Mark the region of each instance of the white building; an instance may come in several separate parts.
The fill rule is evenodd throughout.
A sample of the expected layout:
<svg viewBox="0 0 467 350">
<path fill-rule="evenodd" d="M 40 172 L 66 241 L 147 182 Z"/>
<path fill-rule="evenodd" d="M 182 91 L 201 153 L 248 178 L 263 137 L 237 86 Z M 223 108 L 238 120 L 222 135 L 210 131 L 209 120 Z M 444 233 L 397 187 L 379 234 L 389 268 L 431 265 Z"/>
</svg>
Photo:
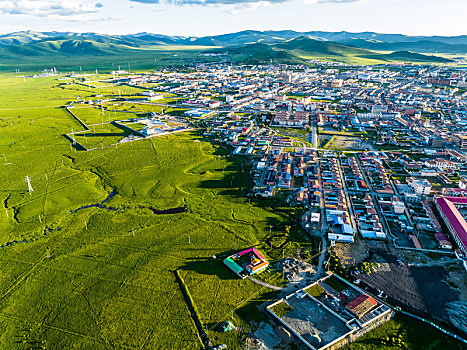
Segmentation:
<svg viewBox="0 0 467 350">
<path fill-rule="evenodd" d="M 430 168 L 450 169 L 455 169 L 456 167 L 454 163 L 450 161 L 441 158 L 437 158 L 433 160 L 429 160 L 425 162 L 425 165 Z"/>
<path fill-rule="evenodd" d="M 409 185 L 415 194 L 420 195 L 429 195 L 432 187 L 430 183 L 430 182 L 425 179 L 421 180 L 422 179 L 413 179 L 413 180 L 409 182 Z"/>
</svg>

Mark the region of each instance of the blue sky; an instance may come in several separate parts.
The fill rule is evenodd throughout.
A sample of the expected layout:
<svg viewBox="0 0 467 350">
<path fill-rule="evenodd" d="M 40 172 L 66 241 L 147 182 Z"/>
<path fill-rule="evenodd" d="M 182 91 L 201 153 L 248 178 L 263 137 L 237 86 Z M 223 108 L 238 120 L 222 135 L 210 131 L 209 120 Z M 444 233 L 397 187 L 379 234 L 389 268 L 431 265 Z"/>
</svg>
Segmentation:
<svg viewBox="0 0 467 350">
<path fill-rule="evenodd" d="M 275 30 L 290 29 L 300 31 L 320 30 L 327 31 L 373 31 L 385 33 L 399 33 L 411 35 L 467 35 L 467 22 L 464 17 L 467 12 L 467 0 L 263 0 L 259 1 L 247 0 L 0 0 L 0 34 L 21 30 L 93 32 L 116 34 L 125 34 L 145 31 L 155 33 L 174 35 L 197 36 L 227 33 L 246 29 L 267 30 Z"/>
</svg>

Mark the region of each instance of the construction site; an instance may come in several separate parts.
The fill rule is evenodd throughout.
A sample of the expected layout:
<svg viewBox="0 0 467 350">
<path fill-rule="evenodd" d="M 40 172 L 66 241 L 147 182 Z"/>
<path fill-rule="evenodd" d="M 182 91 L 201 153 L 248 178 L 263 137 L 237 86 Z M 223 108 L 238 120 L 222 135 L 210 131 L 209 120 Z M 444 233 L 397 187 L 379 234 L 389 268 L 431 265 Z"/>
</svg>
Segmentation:
<svg viewBox="0 0 467 350">
<path fill-rule="evenodd" d="M 334 274 L 329 275 L 308 286 L 293 293 L 269 305 L 266 309 L 273 319 L 290 331 L 308 348 L 313 350 L 336 349 L 355 340 L 379 325 L 391 319 L 394 313 L 392 309 L 383 302 L 369 295 L 364 291 Z"/>
</svg>

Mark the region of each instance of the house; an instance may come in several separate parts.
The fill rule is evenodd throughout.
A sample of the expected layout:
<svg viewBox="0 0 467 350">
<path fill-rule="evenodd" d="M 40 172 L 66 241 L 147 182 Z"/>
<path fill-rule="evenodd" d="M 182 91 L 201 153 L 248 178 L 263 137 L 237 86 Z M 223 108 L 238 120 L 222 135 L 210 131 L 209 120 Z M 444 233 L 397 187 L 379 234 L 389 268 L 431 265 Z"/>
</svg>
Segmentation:
<svg viewBox="0 0 467 350">
<path fill-rule="evenodd" d="M 435 196 L 435 202 L 436 206 L 451 234 L 455 239 L 460 251 L 462 252 L 464 256 L 467 256 L 467 222 L 459 210 L 467 208 L 467 198 L 463 197 L 455 197 Z"/>
<path fill-rule="evenodd" d="M 229 268 L 242 279 L 250 275 L 258 273 L 266 269 L 269 265 L 267 261 L 261 253 L 254 247 L 247 249 L 231 255 L 223 260 L 224 264 Z"/>
<path fill-rule="evenodd" d="M 456 167 L 454 163 L 450 161 L 441 158 L 437 158 L 433 160 L 429 160 L 425 162 L 425 165 L 430 168 L 449 169 L 455 169 Z"/>
<path fill-rule="evenodd" d="M 362 294 L 356 298 L 346 306 L 347 310 L 354 315 L 359 319 L 361 318 L 377 305 L 377 302 L 371 297 L 365 294 Z"/>
<path fill-rule="evenodd" d="M 418 179 L 408 178 L 408 183 L 414 193 L 418 195 L 429 195 L 431 190 L 432 186 L 426 179 Z"/>
<path fill-rule="evenodd" d="M 454 144 L 460 148 L 462 150 L 467 150 L 467 135 L 463 134 L 454 134 L 452 138 Z"/>
</svg>

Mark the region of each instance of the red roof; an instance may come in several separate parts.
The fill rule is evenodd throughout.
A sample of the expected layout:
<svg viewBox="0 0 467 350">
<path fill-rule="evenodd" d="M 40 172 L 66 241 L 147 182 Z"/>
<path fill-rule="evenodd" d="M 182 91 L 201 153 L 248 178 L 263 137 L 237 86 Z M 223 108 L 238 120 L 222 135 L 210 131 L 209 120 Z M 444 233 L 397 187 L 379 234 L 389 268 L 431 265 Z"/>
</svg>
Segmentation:
<svg viewBox="0 0 467 350">
<path fill-rule="evenodd" d="M 457 197 L 445 196 L 444 198 L 448 200 L 453 203 L 458 204 L 467 204 L 467 197 Z"/>
<path fill-rule="evenodd" d="M 368 299 L 374 306 L 377 305 L 377 302 L 371 297 L 365 294 L 362 294 L 356 298 L 351 302 L 348 305 L 348 307 L 352 309 L 359 305 Z"/>
<path fill-rule="evenodd" d="M 371 297 L 365 294 L 362 294 L 356 298 L 346 306 L 347 309 L 354 314 L 359 318 L 360 318 L 369 311 L 375 306 L 377 305 L 377 302 Z"/>
<path fill-rule="evenodd" d="M 461 242 L 463 246 L 463 250 L 467 252 L 467 222 L 459 211 L 456 207 L 454 203 L 467 204 L 467 198 L 457 197 L 437 197 L 436 200 L 439 207 L 450 224 Z"/>
<path fill-rule="evenodd" d="M 409 236 L 412 240 L 414 244 L 417 249 L 422 249 L 422 247 L 417 237 L 413 235 L 409 235 Z"/>
</svg>

